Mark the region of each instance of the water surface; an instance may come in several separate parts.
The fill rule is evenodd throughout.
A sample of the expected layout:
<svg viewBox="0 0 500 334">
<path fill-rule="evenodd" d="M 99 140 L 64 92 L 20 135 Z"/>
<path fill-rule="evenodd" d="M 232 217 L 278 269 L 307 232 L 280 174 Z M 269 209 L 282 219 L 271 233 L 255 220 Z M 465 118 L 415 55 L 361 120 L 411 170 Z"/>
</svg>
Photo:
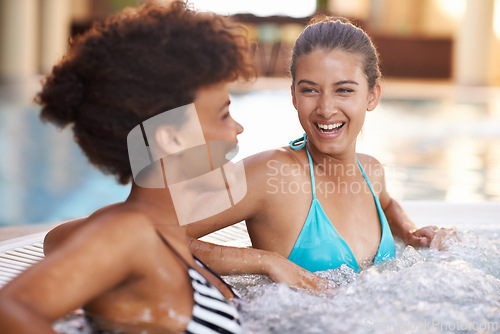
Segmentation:
<svg viewBox="0 0 500 334">
<path fill-rule="evenodd" d="M 422 333 L 458 332 L 463 333 L 500 333 L 500 254 L 498 250 L 500 227 L 493 230 L 476 232 L 458 230 L 457 238 L 446 241 L 440 251 L 433 249 L 416 250 L 410 246 L 404 248 L 401 243 L 397 243 L 397 259 L 365 269 L 358 274 L 346 266 L 317 274 L 332 281 L 339 287 L 320 295 L 292 289 L 282 284 L 272 283 L 262 276 L 250 275 L 226 277 L 243 295 L 241 302 L 243 316 L 248 333 Z"/>
</svg>

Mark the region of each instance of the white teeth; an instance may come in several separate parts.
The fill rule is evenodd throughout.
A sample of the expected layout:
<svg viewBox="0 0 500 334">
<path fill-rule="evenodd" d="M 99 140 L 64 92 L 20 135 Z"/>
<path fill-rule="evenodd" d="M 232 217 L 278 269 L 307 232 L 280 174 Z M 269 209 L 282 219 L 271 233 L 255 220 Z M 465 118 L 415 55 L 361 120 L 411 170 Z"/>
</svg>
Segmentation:
<svg viewBox="0 0 500 334">
<path fill-rule="evenodd" d="M 331 130 L 335 128 L 339 128 L 344 123 L 338 123 L 332 124 L 326 125 L 328 124 L 319 124 L 318 122 L 318 126 L 320 129 L 327 130 Z"/>
</svg>

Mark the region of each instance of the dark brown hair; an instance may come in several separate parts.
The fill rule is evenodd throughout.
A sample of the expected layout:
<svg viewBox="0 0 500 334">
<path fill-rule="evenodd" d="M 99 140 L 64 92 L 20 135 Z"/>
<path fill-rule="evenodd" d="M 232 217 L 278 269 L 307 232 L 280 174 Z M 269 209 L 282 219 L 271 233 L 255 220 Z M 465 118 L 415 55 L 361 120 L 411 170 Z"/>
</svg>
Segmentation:
<svg viewBox="0 0 500 334">
<path fill-rule="evenodd" d="M 293 50 L 290 71 L 292 78 L 292 84 L 295 85 L 295 78 L 297 63 L 300 58 L 318 49 L 329 52 L 335 49 L 346 51 L 360 56 L 362 60 L 362 65 L 371 90 L 378 82 L 381 76 L 379 65 L 379 59 L 377 51 L 369 36 L 361 29 L 355 26 L 345 18 L 338 18 L 319 16 L 313 18 L 309 24 L 299 36 L 296 41 Z"/>
<path fill-rule="evenodd" d="M 152 116 L 194 101 L 196 90 L 204 86 L 224 81 L 233 81 L 240 77 L 248 79 L 254 75 L 254 70 L 248 57 L 248 44 L 244 29 L 226 18 L 213 14 L 197 12 L 188 8 L 183 2 L 177 1 L 166 7 L 149 4 L 137 9 L 127 9 L 101 23 L 95 23 L 91 30 L 75 40 L 69 52 L 45 79 L 42 90 L 34 100 L 42 106 L 41 119 L 63 127 L 72 124 L 75 139 L 91 163 L 106 173 L 114 174 L 121 184 L 128 183 L 132 177 L 127 148 L 127 135 L 134 127 Z"/>
</svg>

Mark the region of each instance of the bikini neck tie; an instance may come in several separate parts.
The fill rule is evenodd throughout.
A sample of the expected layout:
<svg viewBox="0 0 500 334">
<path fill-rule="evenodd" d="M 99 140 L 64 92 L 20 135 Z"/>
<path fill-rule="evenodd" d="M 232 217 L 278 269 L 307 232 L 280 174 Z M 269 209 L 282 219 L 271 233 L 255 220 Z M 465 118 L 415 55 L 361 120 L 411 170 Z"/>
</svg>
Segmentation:
<svg viewBox="0 0 500 334">
<path fill-rule="evenodd" d="M 295 140 L 290 141 L 289 145 L 291 149 L 296 150 L 302 149 L 306 144 L 307 140 L 307 136 L 305 132 L 304 135 L 302 137 Z"/>
</svg>

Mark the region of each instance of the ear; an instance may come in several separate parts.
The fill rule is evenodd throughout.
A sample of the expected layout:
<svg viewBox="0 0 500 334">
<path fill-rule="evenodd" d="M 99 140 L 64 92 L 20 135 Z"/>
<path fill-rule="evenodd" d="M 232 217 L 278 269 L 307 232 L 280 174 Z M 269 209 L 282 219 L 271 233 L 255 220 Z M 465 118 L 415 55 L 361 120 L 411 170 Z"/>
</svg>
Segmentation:
<svg viewBox="0 0 500 334">
<path fill-rule="evenodd" d="M 367 111 L 371 111 L 375 109 L 377 106 L 379 102 L 381 95 L 381 88 L 379 84 L 377 84 L 370 90 L 369 94 L 368 99 Z"/>
<path fill-rule="evenodd" d="M 174 126 L 170 125 L 166 126 L 161 126 L 156 130 L 155 135 L 155 139 L 159 148 L 163 151 L 168 154 L 173 154 L 178 152 L 183 149 L 183 145 L 178 134 Z"/>
<path fill-rule="evenodd" d="M 292 101 L 294 107 L 298 112 L 296 99 L 295 94 L 294 87 L 293 83 L 290 87 L 291 91 Z"/>
</svg>

